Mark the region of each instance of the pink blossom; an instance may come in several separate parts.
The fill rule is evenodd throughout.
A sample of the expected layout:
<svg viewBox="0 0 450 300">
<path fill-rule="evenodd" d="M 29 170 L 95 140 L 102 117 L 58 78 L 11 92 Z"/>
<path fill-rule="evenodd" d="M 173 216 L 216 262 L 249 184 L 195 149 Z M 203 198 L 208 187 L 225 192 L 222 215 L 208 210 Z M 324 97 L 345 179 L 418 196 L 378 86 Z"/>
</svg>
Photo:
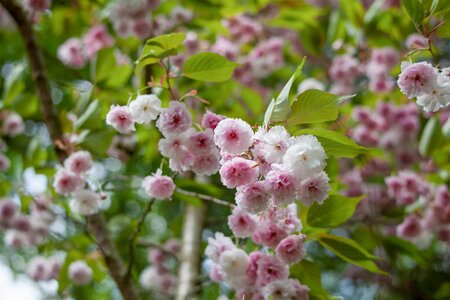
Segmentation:
<svg viewBox="0 0 450 300">
<path fill-rule="evenodd" d="M 296 185 L 297 179 L 289 172 L 280 168 L 275 168 L 266 175 L 265 182 L 266 186 L 270 192 L 274 205 L 285 205 L 291 203 L 295 200 L 296 192 Z"/>
<path fill-rule="evenodd" d="M 150 19 L 143 17 L 145 18 L 141 18 L 134 20 L 131 24 L 131 29 L 136 36 L 141 39 L 143 39 L 148 38 L 151 34 L 152 29 L 152 25 L 149 20 Z M 124 33 L 126 32 L 124 29 Z"/>
<path fill-rule="evenodd" d="M 237 45 L 225 37 L 219 36 L 216 41 L 211 47 L 211 51 L 215 53 L 219 54 L 225 57 L 229 60 L 234 61 L 238 58 L 239 53 L 239 49 L 238 45 Z"/>
<path fill-rule="evenodd" d="M 76 174 L 64 169 L 61 169 L 56 173 L 55 178 L 53 183 L 53 187 L 54 187 L 56 192 L 60 194 L 67 194 L 73 192 L 77 189 L 81 188 L 84 184 L 84 180 L 77 174 Z"/>
<path fill-rule="evenodd" d="M 51 4 L 51 0 L 22 0 L 24 7 L 27 11 L 31 13 L 44 12 L 48 9 L 49 9 Z"/>
<path fill-rule="evenodd" d="M 74 38 L 70 38 L 63 43 L 58 49 L 57 53 L 58 57 L 64 64 L 73 68 L 81 68 L 86 64 L 86 59 L 84 53 L 82 41 L 78 39 Z"/>
<path fill-rule="evenodd" d="M 68 272 L 68 276 L 71 281 L 76 285 L 85 285 L 89 284 L 92 280 L 93 272 L 91 268 L 83 261 L 82 260 L 78 260 L 78 261 L 73 262 L 69 265 Z"/>
<path fill-rule="evenodd" d="M 166 157 L 170 158 L 169 164 L 171 169 L 174 171 L 185 171 L 189 170 L 192 165 L 194 161 L 194 153 L 191 152 L 189 148 L 188 143 L 189 136 L 194 132 L 192 128 L 187 131 L 177 135 L 170 135 L 165 138 L 159 140 L 158 147 L 161 153 Z"/>
<path fill-rule="evenodd" d="M 343 84 L 353 84 L 357 77 L 360 73 L 360 64 L 358 60 L 349 55 L 340 55 L 342 56 L 337 56 L 333 58 L 332 65 L 330 66 L 329 73 L 330 76 L 333 81 Z"/>
<path fill-rule="evenodd" d="M 9 136 L 13 137 L 18 135 L 19 134 L 23 133 L 25 127 L 22 120 L 21 116 L 16 113 L 8 113 L 6 117 L 3 121 L 2 129 L 2 133 Z"/>
<path fill-rule="evenodd" d="M 220 155 L 219 155 L 218 151 L 214 151 L 205 154 L 201 154 L 195 157 L 192 164 L 191 169 L 195 174 L 200 175 L 204 175 L 209 176 L 214 174 L 218 172 L 220 168 L 220 163 L 219 159 Z"/>
<path fill-rule="evenodd" d="M 408 49 L 415 49 L 424 48 L 428 47 L 428 40 L 423 35 L 416 33 L 409 35 L 406 40 L 405 44 Z"/>
<path fill-rule="evenodd" d="M 227 284 L 236 289 L 243 288 L 247 287 L 250 281 L 247 275 L 247 269 L 249 264 L 249 260 L 248 256 L 244 250 L 237 248 L 232 248 L 234 249 L 227 250 L 222 253 L 220 257 L 219 265 L 224 276 L 224 279 Z"/>
<path fill-rule="evenodd" d="M 240 119 L 225 119 L 220 121 L 214 131 L 214 139 L 217 146 L 223 151 L 232 154 L 238 155 L 248 150 L 248 149 L 252 144 L 253 131 L 248 123 L 245 122 Z"/>
<path fill-rule="evenodd" d="M 254 251 L 249 254 L 249 264 L 246 272 L 247 274 L 247 276 L 251 282 L 255 283 L 257 278 L 258 263 L 261 258 L 266 255 L 262 252 L 258 251 Z"/>
<path fill-rule="evenodd" d="M 266 285 L 274 281 L 279 280 L 287 279 L 289 274 L 288 266 L 276 257 L 269 255 L 264 255 L 258 260 L 257 277 L 256 284 L 261 287 Z"/>
<path fill-rule="evenodd" d="M 130 132 L 135 130 L 134 123 L 131 112 L 128 106 L 124 106 L 112 105 L 106 117 L 106 123 L 114 128 L 119 132 L 123 134 L 131 133 Z"/>
<path fill-rule="evenodd" d="M 236 248 L 232 241 L 229 237 L 224 236 L 224 234 L 220 232 L 216 232 L 214 236 L 215 237 L 209 237 L 207 241 L 208 241 L 208 244 L 205 250 L 205 252 L 206 256 L 216 263 L 219 263 L 220 257 L 221 256 L 223 252 Z"/>
<path fill-rule="evenodd" d="M 270 203 L 270 195 L 267 190 L 265 184 L 261 181 L 251 183 L 244 186 L 238 188 L 236 195 L 236 201 L 239 207 L 245 212 L 253 214 L 261 213 L 267 209 Z"/>
<path fill-rule="evenodd" d="M 297 263 L 304 257 L 305 253 L 304 246 L 303 248 L 303 243 L 305 239 L 305 235 L 291 235 L 281 240 L 276 249 L 276 253 L 278 258 L 279 258 L 284 262 L 288 264 L 293 264 Z"/>
<path fill-rule="evenodd" d="M 101 49 L 110 47 L 114 44 L 114 40 L 109 34 L 105 26 L 103 25 L 96 25 L 89 30 L 84 37 L 83 40 L 85 47 L 86 52 L 86 56 L 90 59 L 92 59 L 98 51 L 102 50 Z"/>
<path fill-rule="evenodd" d="M 276 223 L 264 222 L 265 223 L 260 223 L 252 235 L 253 241 L 257 244 L 263 245 L 268 247 L 275 248 L 280 242 L 282 240 L 288 235 L 285 229 L 280 225 Z"/>
<path fill-rule="evenodd" d="M 189 129 L 191 125 L 191 114 L 183 103 L 176 101 L 171 101 L 168 108 L 162 109 L 160 116 L 156 124 L 158 128 L 166 137 L 171 134 L 179 134 Z"/>
<path fill-rule="evenodd" d="M 249 237 L 252 235 L 256 227 L 256 222 L 255 218 L 251 215 L 243 211 L 239 207 L 235 207 L 231 215 L 228 216 L 228 225 L 232 232 L 234 236 L 242 238 Z"/>
<path fill-rule="evenodd" d="M 14 217 L 17 212 L 17 208 L 13 202 L 7 199 L 2 199 L 4 200 L 0 200 L 0 229 L 3 225 L 4 227 L 8 226 L 10 222 L 14 219 Z"/>
<path fill-rule="evenodd" d="M 209 275 L 212 281 L 219 283 L 223 281 L 224 280 L 224 276 L 219 265 L 214 263 L 210 271 Z"/>
<path fill-rule="evenodd" d="M 150 198 L 154 198 L 159 200 L 170 199 L 176 187 L 171 177 L 166 176 L 162 175 L 162 171 L 158 168 L 157 172 L 150 176 L 145 177 L 142 183 L 142 187 Z"/>
<path fill-rule="evenodd" d="M 207 129 L 208 128 L 215 130 L 215 129 L 220 121 L 224 119 L 226 117 L 219 115 L 215 114 L 212 112 L 208 110 L 203 116 L 201 124 L 203 128 Z"/>
<path fill-rule="evenodd" d="M 191 151 L 197 155 L 204 154 L 210 152 L 214 149 L 216 149 L 214 142 L 214 137 L 213 130 L 208 128 L 204 131 L 195 132 L 188 136 L 188 146 Z"/>
<path fill-rule="evenodd" d="M 419 218 L 415 215 L 410 215 L 397 227 L 396 231 L 398 236 L 408 239 L 413 238 L 419 235 L 422 231 L 422 226 Z"/>
<path fill-rule="evenodd" d="M 421 62 L 412 64 L 407 62 L 402 62 L 402 71 L 397 82 L 398 85 L 403 94 L 405 94 L 409 99 L 424 95 L 429 94 L 433 91 L 434 86 L 437 81 L 437 70 L 430 64 L 426 62 Z"/>
<path fill-rule="evenodd" d="M 92 169 L 93 163 L 92 158 L 90 153 L 86 151 L 79 151 L 72 153 L 64 162 L 64 166 L 67 170 L 76 174 L 80 174 L 84 173 L 90 169 L 91 167 Z"/>
<path fill-rule="evenodd" d="M 313 176 L 302 180 L 299 186 L 298 191 L 298 195 L 300 199 L 304 204 L 308 206 L 316 202 L 322 204 L 324 200 L 328 198 L 328 194 L 330 190 L 329 182 L 329 178 L 325 172 L 321 172 Z"/>
<path fill-rule="evenodd" d="M 222 183 L 229 188 L 233 188 L 244 185 L 252 183 L 257 181 L 259 173 L 258 168 L 254 162 L 240 157 L 235 157 L 230 160 L 225 162 L 219 171 L 221 178 Z"/>
</svg>

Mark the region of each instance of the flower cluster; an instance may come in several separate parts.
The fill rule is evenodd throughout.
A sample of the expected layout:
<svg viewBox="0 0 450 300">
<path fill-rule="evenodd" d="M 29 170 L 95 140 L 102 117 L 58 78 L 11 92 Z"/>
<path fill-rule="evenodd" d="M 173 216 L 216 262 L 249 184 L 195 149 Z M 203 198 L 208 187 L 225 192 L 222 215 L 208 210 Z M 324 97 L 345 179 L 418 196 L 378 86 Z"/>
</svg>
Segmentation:
<svg viewBox="0 0 450 300">
<path fill-rule="evenodd" d="M 61 265 L 58 259 L 53 257 L 48 258 L 41 256 L 34 256 L 28 264 L 27 272 L 29 277 L 34 281 L 38 282 L 43 281 L 49 281 L 53 279 L 57 279 L 60 271 Z"/>
<path fill-rule="evenodd" d="M 92 168 L 93 164 L 92 158 L 89 152 L 85 151 L 78 151 L 71 154 L 64 162 L 64 167 L 57 171 L 54 179 L 53 186 L 56 192 L 63 195 L 71 194 L 72 198 L 69 204 L 72 211 L 84 215 L 92 215 L 96 213 L 100 210 L 101 202 L 101 196 L 97 193 L 84 186 L 86 185 L 85 178 L 86 172 Z"/>
<path fill-rule="evenodd" d="M 134 1 L 118 0 L 111 7 L 109 17 L 110 20 L 113 24 L 114 28 L 119 36 L 124 37 L 134 35 L 141 39 L 149 38 L 152 35 L 160 35 L 170 30 L 179 25 L 190 21 L 193 17 L 193 13 L 185 8 L 178 6 L 174 7 L 168 16 L 160 15 L 152 17 L 150 12 L 160 5 L 160 0 L 132 0 Z"/>
<path fill-rule="evenodd" d="M 289 278 L 289 265 L 299 262 L 304 254 L 303 242 L 305 237 L 301 235 L 292 234 L 284 237 L 279 241 L 274 254 L 258 251 L 254 251 L 248 254 L 243 250 L 236 247 L 233 243 L 230 238 L 225 236 L 221 233 L 216 233 L 215 236 L 208 239 L 208 245 L 205 251 L 207 257 L 211 260 L 210 273 L 210 277 L 213 281 L 220 282 L 224 282 L 236 291 L 236 298 L 239 299 L 308 299 L 309 288 L 301 284 L 298 280 Z"/>
<path fill-rule="evenodd" d="M 162 299 L 166 299 L 174 294 L 177 282 L 177 278 L 171 269 L 171 264 L 172 262 L 170 253 L 173 255 L 177 255 L 180 250 L 180 245 L 178 240 L 172 239 L 168 239 L 163 246 L 163 249 L 157 248 L 150 249 L 148 253 L 148 262 L 152 264 L 145 268 L 140 275 L 139 282 L 144 289 L 151 290 Z"/>
<path fill-rule="evenodd" d="M 344 95 L 352 93 L 355 85 L 360 77 L 364 74 L 368 79 L 368 86 L 369 90 L 375 93 L 385 93 L 391 91 L 394 85 L 394 80 L 389 74 L 392 68 L 397 65 L 399 58 L 399 54 L 396 49 L 389 47 L 382 48 L 376 48 L 371 50 L 370 59 L 361 61 L 359 59 L 348 54 L 337 56 L 333 58 L 329 71 L 329 75 L 332 82 L 331 91 L 332 93 Z"/>
<path fill-rule="evenodd" d="M 30 245 L 38 245 L 42 243 L 49 234 L 49 226 L 54 220 L 54 215 L 48 210 L 51 204 L 51 200 L 45 196 L 35 197 L 33 202 L 30 206 L 30 210 L 29 214 L 21 213 L 19 209 L 11 199 L 4 199 L 0 200 L 0 228 L 5 230 L 4 240 L 6 245 L 16 248 L 21 248 Z"/>
<path fill-rule="evenodd" d="M 211 175 L 216 173 L 219 169 L 220 154 L 214 143 L 214 129 L 223 117 L 210 112 L 205 113 L 202 120 L 203 131 L 196 131 L 192 126 L 192 118 L 190 113 L 185 104 L 177 101 L 171 101 L 168 108 L 163 109 L 159 118 L 156 123 L 156 125 L 164 137 L 158 143 L 159 149 L 163 156 L 169 158 L 169 167 L 174 171 L 179 172 L 191 170 L 198 175 Z"/>
<path fill-rule="evenodd" d="M 131 101 L 129 105 L 125 106 L 112 105 L 106 117 L 106 123 L 114 128 L 119 132 L 123 134 L 127 134 L 135 130 L 135 123 L 142 124 L 148 124 L 157 118 L 161 111 L 161 100 L 155 95 L 151 94 L 149 95 L 140 95 L 133 101 Z"/>
<path fill-rule="evenodd" d="M 401 73 L 399 76 L 397 83 L 402 93 L 410 99 L 416 98 L 416 103 L 423 108 L 424 112 L 435 112 L 450 105 L 450 68 L 444 68 L 440 70 L 434 67 L 429 63 L 426 62 L 412 63 L 404 61 L 401 65 Z"/>
<path fill-rule="evenodd" d="M 364 107 L 355 107 L 352 112 L 352 117 L 359 124 L 351 132 L 352 138 L 358 143 L 364 146 L 375 147 L 379 147 L 391 153 L 397 158 L 397 162 L 402 166 L 407 166 L 417 161 L 419 157 L 417 151 L 416 142 L 420 124 L 418 111 L 416 106 L 412 104 L 397 106 L 384 102 L 380 102 L 374 110 Z"/>
<path fill-rule="evenodd" d="M 400 225 L 397 226 L 396 231 L 397 235 L 414 243 L 420 248 L 424 248 L 428 246 L 434 234 L 440 240 L 450 244 L 450 194 L 447 185 L 435 186 L 426 181 L 417 174 L 410 171 L 401 171 L 397 176 L 393 176 L 386 178 L 389 194 L 400 206 L 415 206 L 413 210 L 408 210 L 409 214 Z"/>
<path fill-rule="evenodd" d="M 260 213 L 273 206 L 282 206 L 292 203 L 298 198 L 307 206 L 315 202 L 322 203 L 328 196 L 329 188 L 329 178 L 324 171 L 326 156 L 325 152 L 318 140 L 313 135 L 304 135 L 292 138 L 283 126 L 276 126 L 267 130 L 261 126 L 255 134 L 250 125 L 239 119 L 223 119 L 217 126 L 214 132 L 214 141 L 221 151 L 221 167 L 219 172 L 223 184 L 229 188 L 237 188 L 236 199 L 238 205 L 243 211 L 254 214 Z M 259 180 L 263 175 L 264 179 Z"/>
<path fill-rule="evenodd" d="M 0 112 L 0 121 L 1 125 L 0 130 L 0 134 L 7 137 L 14 137 L 24 132 L 25 127 L 22 119 L 20 115 L 14 112 L 6 111 Z M 9 158 L 2 153 L 7 150 L 7 146 L 5 142 L 0 138 L 0 172 L 7 171 L 10 167 L 10 162 Z"/>
<path fill-rule="evenodd" d="M 100 49 L 111 47 L 114 43 L 114 39 L 109 34 L 105 26 L 103 25 L 96 25 L 91 28 L 84 36 L 82 39 L 75 38 L 71 38 L 65 41 L 58 49 L 57 56 L 66 65 L 73 68 L 81 68 L 85 65 L 87 61 L 92 60 Z"/>
</svg>

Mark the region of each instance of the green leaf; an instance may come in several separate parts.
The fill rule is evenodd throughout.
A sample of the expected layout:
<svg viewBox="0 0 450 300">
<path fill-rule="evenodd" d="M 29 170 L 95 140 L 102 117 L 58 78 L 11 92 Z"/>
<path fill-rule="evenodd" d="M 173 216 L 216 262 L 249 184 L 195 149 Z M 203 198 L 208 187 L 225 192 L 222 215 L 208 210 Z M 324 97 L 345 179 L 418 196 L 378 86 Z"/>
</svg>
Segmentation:
<svg viewBox="0 0 450 300">
<path fill-rule="evenodd" d="M 367 151 L 367 149 L 358 145 L 354 141 L 340 133 L 326 129 L 322 128 L 310 128 L 306 129 L 303 129 L 296 132 L 295 135 L 310 134 L 315 135 L 325 150 L 328 156 L 352 158 Z"/>
<path fill-rule="evenodd" d="M 146 65 L 158 63 L 162 59 L 174 55 L 176 55 L 186 36 L 183 32 L 176 33 L 166 34 L 152 38 L 147 41 L 137 62 L 136 70 L 136 74 L 140 74 L 142 70 Z"/>
<path fill-rule="evenodd" d="M 272 111 L 268 117 L 270 119 L 263 121 L 266 127 L 271 120 L 275 122 L 282 122 L 286 120 L 289 116 L 291 112 L 291 109 L 289 99 L 289 95 L 293 83 L 296 79 L 301 74 L 304 63 L 305 63 L 306 57 L 304 57 L 302 61 L 294 73 L 286 84 L 283 88 L 278 96 L 274 102 L 273 106 L 273 110 L 270 108 Z"/>
<path fill-rule="evenodd" d="M 91 126 L 85 126 L 85 128 L 87 128 L 96 129 L 101 127 L 102 122 L 100 114 L 101 113 L 100 109 L 100 105 L 98 100 L 94 100 L 96 101 L 91 102 L 87 108 L 84 112 L 77 120 L 74 125 L 74 129 L 77 130 L 83 126 L 90 118 L 91 120 L 90 125 L 93 125 Z"/>
<path fill-rule="evenodd" d="M 436 31 L 436 35 L 443 38 L 450 38 L 450 20 L 446 20 L 442 25 L 440 25 Z"/>
<path fill-rule="evenodd" d="M 291 267 L 290 272 L 291 276 L 298 279 L 303 284 L 309 287 L 310 290 L 309 295 L 309 300 L 325 300 L 329 299 L 329 295 L 327 291 L 322 287 L 321 280 L 321 274 L 319 266 L 315 263 L 304 258 L 301 262 Z"/>
<path fill-rule="evenodd" d="M 94 156 L 105 157 L 107 156 L 107 151 L 115 134 L 116 134 L 112 129 L 109 128 L 100 130 L 96 131 L 93 131 L 87 134 L 87 135 L 81 143 L 81 147 L 91 152 Z"/>
<path fill-rule="evenodd" d="M 297 101 L 293 102 L 291 115 L 288 120 L 288 124 L 293 125 L 300 124 L 325 122 L 337 120 L 338 115 L 338 105 L 340 96 L 313 89 L 314 90 L 308 90 L 297 96 Z"/>
<path fill-rule="evenodd" d="M 318 239 L 319 243 L 321 244 L 336 254 L 337 256 L 346 261 L 360 267 L 372 272 L 387 275 L 387 273 L 379 269 L 377 265 L 372 260 L 377 258 L 369 253 L 356 242 L 348 238 L 327 234 L 321 234 Z"/>
<path fill-rule="evenodd" d="M 353 198 L 347 197 L 340 195 L 330 195 L 328 199 L 322 204 L 315 203 L 309 208 L 307 216 L 307 224 L 310 226 L 322 228 L 331 228 L 336 227 L 348 220 L 353 214 L 355 210 L 357 205 L 363 197 L 359 197 Z"/>
<path fill-rule="evenodd" d="M 237 64 L 228 60 L 224 57 L 214 53 L 206 52 L 196 54 L 188 58 L 184 65 L 184 68 L 182 76 L 197 80 L 211 82 L 220 82 L 228 80 L 232 75 L 235 68 Z"/>
<path fill-rule="evenodd" d="M 422 6 L 422 1 L 420 0 L 402 0 L 402 3 L 412 20 L 415 25 L 419 25 L 423 20 L 425 17 L 424 10 Z"/>
<path fill-rule="evenodd" d="M 421 135 L 419 143 L 419 153 L 423 156 L 428 156 L 432 154 L 436 149 L 438 149 L 444 139 L 441 129 L 439 120 L 436 118 L 430 118 L 426 124 Z"/>
</svg>

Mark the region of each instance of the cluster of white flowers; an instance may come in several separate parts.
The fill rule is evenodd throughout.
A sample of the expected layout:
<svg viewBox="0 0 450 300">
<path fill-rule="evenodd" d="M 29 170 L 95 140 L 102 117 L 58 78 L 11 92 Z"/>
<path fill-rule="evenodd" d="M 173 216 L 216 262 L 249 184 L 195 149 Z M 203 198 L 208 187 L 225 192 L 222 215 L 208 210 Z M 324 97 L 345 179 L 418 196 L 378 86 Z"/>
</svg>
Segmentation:
<svg viewBox="0 0 450 300">
<path fill-rule="evenodd" d="M 425 112 L 435 112 L 450 105 L 450 68 L 444 68 L 440 70 L 434 67 L 430 64 L 426 62 L 412 63 L 404 61 L 401 65 L 402 72 L 399 76 L 397 83 L 401 91 L 410 99 L 417 98 L 416 103 L 420 106 L 422 106 Z"/>
<path fill-rule="evenodd" d="M 140 95 L 127 106 L 112 105 L 106 117 L 106 123 L 114 128 L 120 133 L 125 134 L 135 130 L 135 123 L 142 124 L 148 124 L 157 118 L 161 111 L 161 100 L 155 95 L 151 94 L 149 95 Z"/>
<path fill-rule="evenodd" d="M 54 179 L 53 186 L 56 192 L 64 195 L 71 194 L 72 198 L 69 204 L 72 211 L 84 215 L 92 215 L 96 213 L 100 210 L 101 202 L 101 196 L 97 193 L 85 187 L 85 173 L 91 169 L 93 165 L 92 157 L 88 151 L 78 151 L 71 154 L 64 162 L 64 167 L 57 172 Z"/>
</svg>

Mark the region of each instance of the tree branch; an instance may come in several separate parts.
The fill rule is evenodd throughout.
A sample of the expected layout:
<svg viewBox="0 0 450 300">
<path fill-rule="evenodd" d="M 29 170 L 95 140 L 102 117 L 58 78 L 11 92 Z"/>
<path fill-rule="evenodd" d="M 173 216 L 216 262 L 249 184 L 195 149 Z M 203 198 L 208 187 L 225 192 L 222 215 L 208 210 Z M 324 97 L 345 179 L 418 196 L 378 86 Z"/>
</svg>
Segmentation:
<svg viewBox="0 0 450 300">
<path fill-rule="evenodd" d="M 138 223 L 131 236 L 128 244 L 129 260 L 128 265 L 125 277 L 130 277 L 132 268 L 133 266 L 135 257 L 134 252 L 134 245 L 135 241 L 138 236 L 143 225 L 146 217 L 151 210 L 152 206 L 155 201 L 155 199 L 151 199 L 146 205 L 141 217 L 138 222 Z"/>
<path fill-rule="evenodd" d="M 236 205 L 227 201 L 223 200 L 207 195 L 202 194 L 195 192 L 187 191 L 180 188 L 177 188 L 176 191 L 181 194 L 198 198 L 205 201 L 209 201 L 219 205 L 226 206 L 232 208 L 232 209 L 236 207 Z"/>
<path fill-rule="evenodd" d="M 49 82 L 42 61 L 40 51 L 33 32 L 32 26 L 28 19 L 26 14 L 20 5 L 15 0 L 0 0 L 0 4 L 7 10 L 16 23 L 24 41 L 26 53 L 28 58 L 30 70 L 35 86 L 37 95 L 39 99 L 45 123 L 47 127 L 56 153 L 60 162 L 63 162 L 67 155 L 64 150 L 62 126 L 52 102 Z M 107 230 L 107 225 L 105 217 L 101 214 L 97 214 L 88 218 L 88 227 L 95 238 L 111 275 L 117 284 L 122 296 L 126 300 L 139 300 L 140 296 L 134 282 L 125 276 L 126 270 L 125 265 L 113 243 L 110 239 Z"/>
</svg>

